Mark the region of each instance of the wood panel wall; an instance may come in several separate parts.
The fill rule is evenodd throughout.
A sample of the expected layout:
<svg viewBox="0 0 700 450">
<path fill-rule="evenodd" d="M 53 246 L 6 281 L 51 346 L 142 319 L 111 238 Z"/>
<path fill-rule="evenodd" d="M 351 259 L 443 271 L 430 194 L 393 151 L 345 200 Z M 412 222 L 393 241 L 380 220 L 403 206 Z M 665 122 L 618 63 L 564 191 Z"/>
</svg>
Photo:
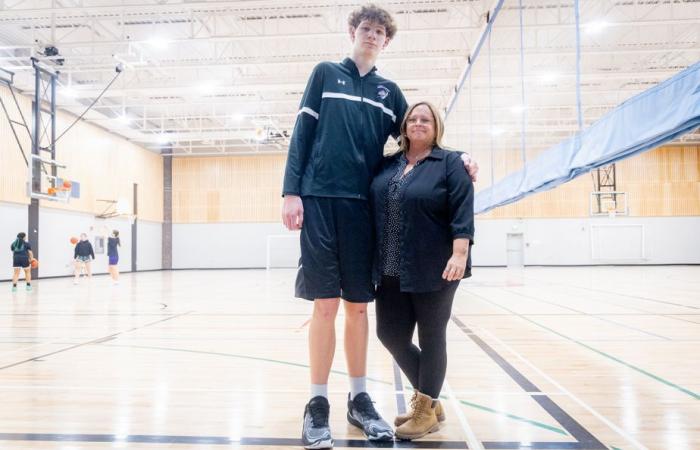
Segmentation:
<svg viewBox="0 0 700 450">
<path fill-rule="evenodd" d="M 104 210 L 106 204 L 97 199 L 116 200 L 123 197 L 132 203 L 132 185 L 138 183 L 139 219 L 162 222 L 163 216 L 163 169 L 161 156 L 86 122 L 80 121 L 57 144 L 57 160 L 67 165 L 67 169 L 59 171 L 59 177 L 79 181 L 81 190 L 81 199 L 72 199 L 68 204 L 41 200 L 42 207 L 46 207 L 97 214 Z M 0 183 L 0 201 L 28 204 L 30 198 L 26 195 L 27 169 L 4 113 L 0 112 Z M 57 134 L 61 133 L 75 120 L 74 116 L 60 111 L 57 117 Z M 18 96 L 26 119 L 31 120 L 31 101 L 23 96 Z M 14 107 L 9 91 L 4 88 L 0 88 L 5 104 Z M 32 150 L 27 136 L 22 146 L 28 154 Z M 20 117 L 12 107 L 10 114 L 15 118 Z"/>
<path fill-rule="evenodd" d="M 278 222 L 280 218 L 282 180 L 286 155 L 263 155 L 265 156 L 193 157 L 173 158 L 173 223 L 246 222 Z"/>
<path fill-rule="evenodd" d="M 173 162 L 173 221 L 177 223 L 237 222 L 276 222 L 280 220 L 281 188 L 286 156 L 282 155 L 197 158 L 175 158 Z M 630 216 L 677 216 L 700 215 L 700 146 L 670 146 L 653 150 L 623 161 L 617 164 L 618 190 L 627 192 Z M 514 204 L 502 207 L 480 216 L 481 218 L 560 218 L 589 216 L 589 198 L 594 186 L 591 174 L 586 174 L 553 190 L 533 195 Z M 520 152 L 512 152 L 496 159 L 501 176 L 508 170 L 516 170 L 519 166 Z M 477 191 L 490 183 L 488 154 L 476 154 L 482 168 L 477 186 Z"/>
</svg>

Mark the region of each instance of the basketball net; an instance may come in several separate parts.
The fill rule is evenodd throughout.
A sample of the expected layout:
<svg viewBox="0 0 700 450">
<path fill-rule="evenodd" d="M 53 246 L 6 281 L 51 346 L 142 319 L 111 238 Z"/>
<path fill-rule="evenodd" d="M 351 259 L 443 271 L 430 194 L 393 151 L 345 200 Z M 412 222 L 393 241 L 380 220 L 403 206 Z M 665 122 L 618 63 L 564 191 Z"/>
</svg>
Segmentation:
<svg viewBox="0 0 700 450">
<path fill-rule="evenodd" d="M 70 200 L 71 193 L 71 189 L 70 188 L 58 187 L 60 188 L 56 188 L 56 194 L 55 192 L 56 197 L 66 202 Z"/>
</svg>

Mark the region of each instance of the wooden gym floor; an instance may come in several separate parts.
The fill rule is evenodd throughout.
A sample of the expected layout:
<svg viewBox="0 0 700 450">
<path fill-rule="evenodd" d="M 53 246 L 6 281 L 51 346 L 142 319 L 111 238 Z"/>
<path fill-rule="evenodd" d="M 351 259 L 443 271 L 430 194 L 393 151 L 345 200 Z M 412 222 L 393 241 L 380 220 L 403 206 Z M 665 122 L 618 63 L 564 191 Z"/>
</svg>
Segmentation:
<svg viewBox="0 0 700 450">
<path fill-rule="evenodd" d="M 39 280 L 32 292 L 11 293 L 9 283 L 0 283 L 0 449 L 137 449 L 298 448 L 302 413 L 308 394 L 306 326 L 312 304 L 291 298 L 295 271 L 281 270 L 179 271 L 126 274 L 116 287 L 103 275 L 74 287 L 70 278 Z M 637 448 L 687 450 L 700 448 L 700 266 L 650 267 L 528 268 L 521 270 L 475 268 L 473 279 L 461 283 L 448 332 L 449 368 L 444 391 L 447 419 L 441 430 L 417 442 L 393 444 L 401 447 L 457 449 L 630 449 Z M 405 378 L 396 377 L 392 360 L 373 335 L 374 315 L 370 306 L 371 335 L 368 366 L 369 390 L 387 420 L 403 409 L 410 394 Z M 369 447 L 361 433 L 345 422 L 347 381 L 339 316 L 337 355 L 330 381 L 331 425 L 337 447 Z"/>
</svg>

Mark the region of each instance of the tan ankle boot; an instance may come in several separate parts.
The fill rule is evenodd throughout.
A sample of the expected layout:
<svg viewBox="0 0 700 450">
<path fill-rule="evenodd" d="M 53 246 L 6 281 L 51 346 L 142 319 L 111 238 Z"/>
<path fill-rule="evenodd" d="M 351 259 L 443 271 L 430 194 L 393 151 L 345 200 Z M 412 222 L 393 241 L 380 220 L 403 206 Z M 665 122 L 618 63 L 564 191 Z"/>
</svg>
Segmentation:
<svg viewBox="0 0 700 450">
<path fill-rule="evenodd" d="M 435 411 L 436 408 L 431 397 L 416 391 L 416 398 L 412 416 L 407 422 L 396 428 L 395 435 L 400 439 L 408 440 L 417 439 L 426 435 L 439 429 L 439 423 Z"/>
<path fill-rule="evenodd" d="M 410 407 L 409 411 L 403 414 L 397 415 L 394 421 L 396 427 L 400 426 L 406 422 L 412 417 L 416 396 L 417 390 L 414 390 L 414 393 L 409 403 Z M 439 400 L 437 400 L 435 410 L 436 416 L 439 422 L 444 422 L 446 419 L 442 404 Z"/>
</svg>

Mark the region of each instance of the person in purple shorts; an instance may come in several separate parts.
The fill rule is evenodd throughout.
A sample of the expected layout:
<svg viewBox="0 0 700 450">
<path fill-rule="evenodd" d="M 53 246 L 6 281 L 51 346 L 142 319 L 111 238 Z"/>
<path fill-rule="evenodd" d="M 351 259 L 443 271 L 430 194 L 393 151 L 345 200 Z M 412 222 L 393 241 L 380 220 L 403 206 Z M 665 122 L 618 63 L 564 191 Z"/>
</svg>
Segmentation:
<svg viewBox="0 0 700 450">
<path fill-rule="evenodd" d="M 107 248 L 107 252 L 109 260 L 109 264 L 108 269 L 114 285 L 119 283 L 119 277 L 118 260 L 119 262 L 118 247 L 120 246 L 119 231 L 117 230 L 113 230 L 112 235 L 108 239 Z"/>
</svg>

